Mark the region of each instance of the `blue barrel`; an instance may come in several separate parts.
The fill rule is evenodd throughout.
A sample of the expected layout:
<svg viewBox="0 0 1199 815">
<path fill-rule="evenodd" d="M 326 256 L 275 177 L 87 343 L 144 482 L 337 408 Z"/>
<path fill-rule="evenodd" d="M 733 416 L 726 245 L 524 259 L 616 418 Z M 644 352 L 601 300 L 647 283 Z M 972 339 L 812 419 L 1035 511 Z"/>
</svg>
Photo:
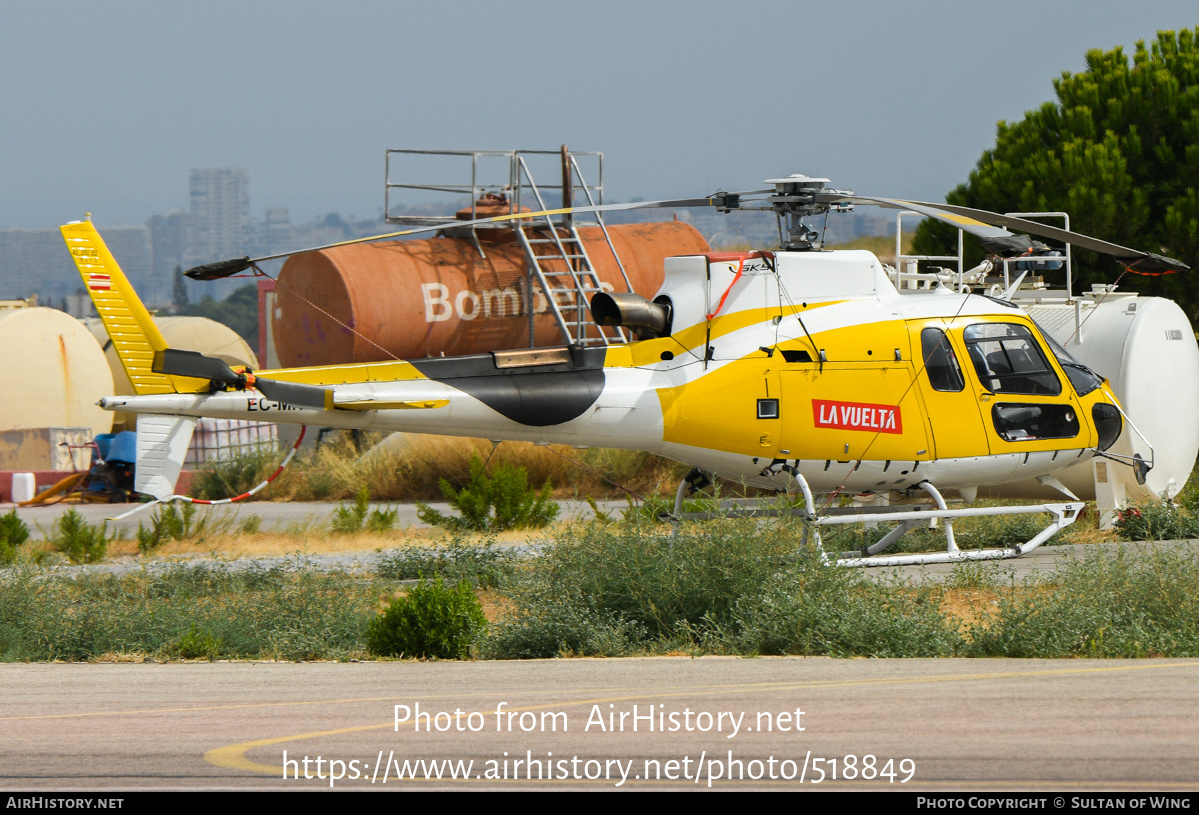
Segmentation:
<svg viewBox="0 0 1199 815">
<path fill-rule="evenodd" d="M 105 433 L 96 436 L 94 440 L 98 448 L 98 458 L 102 460 L 107 460 L 112 441 L 118 434 L 110 433 Z M 93 461 L 97 457 L 97 453 L 94 449 L 93 454 Z"/>
<path fill-rule="evenodd" d="M 109 446 L 108 454 L 105 458 L 106 461 L 136 463 L 136 431 L 125 431 L 115 435 Z"/>
</svg>

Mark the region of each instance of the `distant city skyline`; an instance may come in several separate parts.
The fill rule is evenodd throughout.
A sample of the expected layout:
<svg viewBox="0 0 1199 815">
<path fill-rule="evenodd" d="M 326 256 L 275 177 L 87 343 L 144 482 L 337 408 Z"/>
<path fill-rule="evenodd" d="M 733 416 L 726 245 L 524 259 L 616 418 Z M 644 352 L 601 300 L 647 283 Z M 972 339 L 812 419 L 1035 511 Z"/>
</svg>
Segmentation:
<svg viewBox="0 0 1199 815">
<path fill-rule="evenodd" d="M 294 226 L 287 207 L 265 207 L 261 219 L 254 217 L 250 202 L 250 176 L 245 168 L 192 168 L 188 174 L 188 210 L 176 209 L 150 216 L 143 225 L 96 223 L 102 237 L 145 303 L 154 308 L 172 307 L 176 270 L 220 259 L 278 254 L 393 230 L 380 218 L 349 222 L 335 213 Z M 43 305 L 60 308 L 80 317 L 95 315 L 90 299 L 84 296 L 77 271 L 56 228 L 0 228 L 0 299 L 24 299 L 36 294 Z M 710 211 L 677 210 L 674 217 L 689 221 L 717 246 L 731 242 L 773 246 L 777 224 L 770 213 L 740 213 L 724 215 Z M 857 212 L 850 217 L 836 216 L 828 227 L 829 241 L 845 241 L 864 235 L 893 234 L 893 222 L 886 216 Z M 220 300 L 247 281 L 238 278 L 200 283 L 183 281 L 191 300 L 208 295 Z M 437 203 L 411 206 L 393 200 L 392 213 L 450 214 L 463 205 L 464 199 L 447 194 Z M 609 213 L 611 223 L 669 219 L 672 215 L 659 209 Z M 469 177 L 448 176 L 439 180 L 443 183 L 469 183 Z M 556 196 L 554 180 L 545 178 L 549 185 L 542 195 Z M 282 260 L 264 264 L 271 273 L 280 269 Z"/>
<path fill-rule="evenodd" d="M 1014 121 L 1053 97 L 1052 81 L 1064 71 L 1083 71 L 1087 50 L 1121 46 L 1129 57 L 1137 40 L 1196 23 L 1193 0 L 1144 0 L 1138 3 L 1012 0 L 1001 5 L 931 2 L 916 4 L 748 0 L 735 6 L 706 0 L 590 4 L 519 0 L 502 4 L 465 0 L 426 4 L 355 0 L 337 4 L 249 3 L 161 4 L 143 0 L 6 4 L 0 36 L 0 141 L 6 148 L 0 163 L 0 228 L 52 228 L 91 212 L 98 225 L 138 224 L 186 206 L 188 169 L 195 167 L 245 168 L 253 181 L 252 214 L 286 206 L 292 223 L 304 224 L 335 211 L 347 219 L 376 219 L 383 205 L 383 157 L 387 148 L 571 148 L 606 152 L 606 184 L 611 199 L 694 196 L 718 189 L 756 189 L 763 179 L 798 172 L 831 177 L 836 185 L 864 193 L 938 199 L 965 179 L 983 151 L 993 145 L 998 120 Z"/>
</svg>

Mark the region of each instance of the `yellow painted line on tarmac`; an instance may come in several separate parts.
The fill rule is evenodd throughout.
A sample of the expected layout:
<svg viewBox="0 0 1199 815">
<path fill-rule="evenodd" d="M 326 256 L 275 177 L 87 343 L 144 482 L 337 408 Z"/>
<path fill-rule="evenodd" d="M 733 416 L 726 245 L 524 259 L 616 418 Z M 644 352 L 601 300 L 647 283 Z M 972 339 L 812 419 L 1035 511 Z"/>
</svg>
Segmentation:
<svg viewBox="0 0 1199 815">
<path fill-rule="evenodd" d="M 251 749 L 281 743 L 347 733 L 382 729 L 395 726 L 393 722 L 386 723 L 314 732 L 296 736 L 284 736 L 241 743 L 212 749 L 204 753 L 204 760 L 218 767 L 243 770 L 271 775 L 279 775 L 283 768 L 257 763 L 247 758 L 243 755 Z"/>
<path fill-rule="evenodd" d="M 714 685 L 674 689 L 643 689 L 635 694 L 603 698 L 555 702 L 520 708 L 514 707 L 506 709 L 505 714 L 584 705 L 632 701 L 650 698 L 693 697 L 767 690 L 789 690 L 934 683 L 1013 678 L 1046 677 L 1167 669 L 1182 667 L 1199 668 L 1198 662 L 1133 665 L 1106 667 L 945 675 L 933 677 L 906 677 L 878 679 L 756 683 L 721 686 Z M 245 753 L 256 748 L 281 743 L 302 741 L 326 736 L 391 728 L 395 727 L 394 721 L 384 723 L 282 736 L 246 742 L 215 748 L 204 753 L 204 761 L 219 767 L 280 776 L 284 768 L 259 763 L 247 758 Z M 473 781 L 477 779 L 414 779 L 440 781 Z"/>
</svg>

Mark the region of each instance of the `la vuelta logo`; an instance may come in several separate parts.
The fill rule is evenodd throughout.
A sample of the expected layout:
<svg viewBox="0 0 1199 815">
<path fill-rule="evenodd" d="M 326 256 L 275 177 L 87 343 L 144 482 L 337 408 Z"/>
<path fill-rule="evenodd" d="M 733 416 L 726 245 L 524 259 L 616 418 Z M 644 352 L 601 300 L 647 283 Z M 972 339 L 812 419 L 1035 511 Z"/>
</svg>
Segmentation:
<svg viewBox="0 0 1199 815">
<path fill-rule="evenodd" d="M 816 428 L 826 428 L 898 434 L 902 434 L 902 426 L 901 413 L 898 406 L 833 401 L 827 400 L 812 400 Z"/>
</svg>

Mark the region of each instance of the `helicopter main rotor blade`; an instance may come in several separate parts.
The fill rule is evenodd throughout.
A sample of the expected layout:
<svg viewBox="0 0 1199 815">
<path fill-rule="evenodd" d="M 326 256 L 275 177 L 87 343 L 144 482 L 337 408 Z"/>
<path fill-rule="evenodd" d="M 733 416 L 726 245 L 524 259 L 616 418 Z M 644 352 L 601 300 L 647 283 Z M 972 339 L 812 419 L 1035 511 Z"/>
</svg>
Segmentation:
<svg viewBox="0 0 1199 815">
<path fill-rule="evenodd" d="M 1132 271 L 1149 272 L 1175 272 L 1188 270 L 1189 266 L 1181 261 L 1154 253 L 1141 251 L 1125 247 L 1078 233 L 1013 216 L 1004 215 L 955 205 L 924 205 L 939 207 L 953 214 L 1007 227 L 1105 254 L 1111 255 Z"/>
<path fill-rule="evenodd" d="M 242 258 L 221 261 L 200 265 L 190 269 L 185 273 L 190 279 L 206 281 L 220 279 L 242 272 L 249 268 L 254 262 L 247 256 Z"/>
<path fill-rule="evenodd" d="M 531 212 L 521 212 L 463 221 L 451 221 L 383 234 L 347 240 L 299 250 L 254 258 L 245 257 L 200 265 L 183 272 L 190 278 L 198 280 L 212 280 L 224 278 L 248 269 L 257 262 L 287 257 L 305 252 L 322 250 L 363 243 L 392 239 L 450 228 L 461 228 L 570 214 L 596 213 L 653 208 L 682 208 L 708 206 L 732 209 L 739 208 L 740 196 L 767 194 L 771 189 L 729 193 L 721 192 L 702 198 L 674 199 L 558 208 Z"/>
<path fill-rule="evenodd" d="M 982 239 L 1000 240 L 1012 237 L 1012 233 L 1002 228 L 963 214 L 950 212 L 948 208 L 941 205 L 853 194 L 831 193 L 817 193 L 815 197 L 820 203 L 835 204 L 842 203 L 875 205 L 888 208 L 910 210 L 934 219 L 942 221 Z"/>
<path fill-rule="evenodd" d="M 1181 261 L 1156 254 L 1132 249 L 1075 232 L 1020 218 L 962 206 L 853 195 L 822 194 L 818 199 L 827 203 L 854 203 L 873 204 L 890 208 L 910 210 L 944 222 L 980 238 L 987 250 L 1003 256 L 1017 255 L 1032 247 L 1030 243 L 1003 227 L 1073 245 L 1112 256 L 1132 271 L 1156 273 L 1184 271 L 1190 268 Z"/>
</svg>

